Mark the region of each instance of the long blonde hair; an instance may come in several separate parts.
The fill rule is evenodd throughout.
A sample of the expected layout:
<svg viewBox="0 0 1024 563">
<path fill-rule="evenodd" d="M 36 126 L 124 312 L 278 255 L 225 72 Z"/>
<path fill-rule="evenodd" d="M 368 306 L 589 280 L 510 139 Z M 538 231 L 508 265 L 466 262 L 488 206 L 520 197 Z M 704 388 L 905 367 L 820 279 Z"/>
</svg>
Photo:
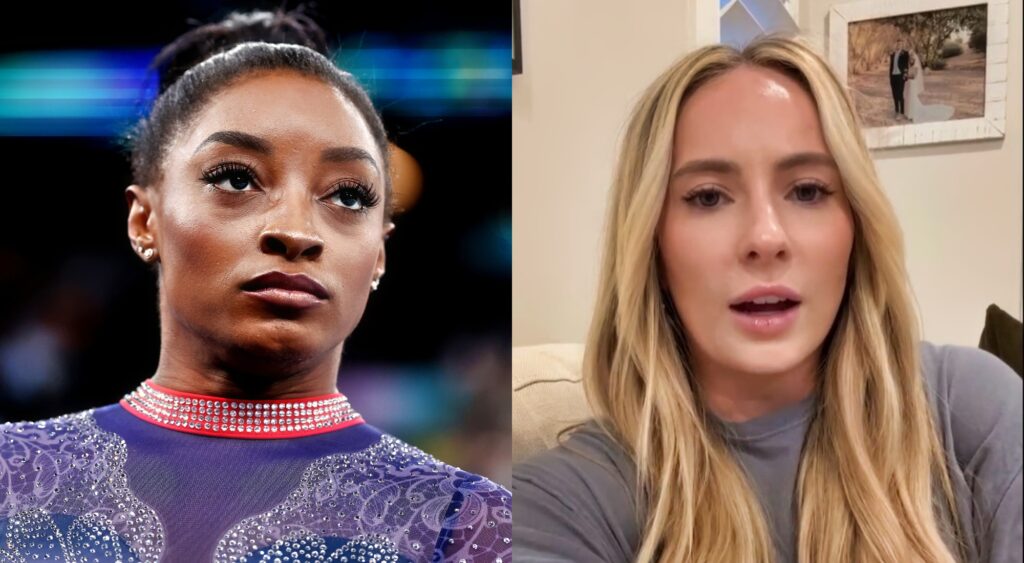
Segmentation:
<svg viewBox="0 0 1024 563">
<path fill-rule="evenodd" d="M 815 99 L 825 140 L 838 167 L 854 216 L 855 232 L 846 292 L 823 350 L 818 379 L 818 408 L 809 425 L 798 476 L 798 550 L 800 562 L 952 562 L 962 558 L 954 497 L 919 368 L 919 327 L 904 261 L 902 236 L 894 211 L 883 193 L 848 94 L 824 60 L 798 39 L 770 36 L 755 41 L 741 52 L 723 45 L 701 48 L 676 62 L 647 89 L 629 119 L 613 183 L 596 309 L 588 337 L 583 370 L 587 395 L 597 419 L 632 455 L 638 468 L 638 507 L 645 506 L 643 535 L 637 561 L 772 562 L 776 556 L 762 508 L 734 457 L 700 401 L 678 317 L 660 282 L 656 232 L 670 172 L 673 133 L 679 108 L 688 95 L 711 78 L 743 64 L 775 69 L 797 79 Z"/>
</svg>

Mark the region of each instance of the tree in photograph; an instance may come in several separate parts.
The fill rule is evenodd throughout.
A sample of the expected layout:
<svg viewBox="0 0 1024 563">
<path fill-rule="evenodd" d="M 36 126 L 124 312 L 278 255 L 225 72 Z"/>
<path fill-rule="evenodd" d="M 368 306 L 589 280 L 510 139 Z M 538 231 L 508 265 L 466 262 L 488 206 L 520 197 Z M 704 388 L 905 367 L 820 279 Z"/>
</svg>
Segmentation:
<svg viewBox="0 0 1024 563">
<path fill-rule="evenodd" d="M 924 65 L 933 68 L 933 64 L 942 59 L 942 49 L 946 40 L 956 31 L 984 28 L 987 23 L 986 5 L 916 13 L 896 18 L 893 24 L 909 37 L 913 45 L 923 60 Z"/>
</svg>

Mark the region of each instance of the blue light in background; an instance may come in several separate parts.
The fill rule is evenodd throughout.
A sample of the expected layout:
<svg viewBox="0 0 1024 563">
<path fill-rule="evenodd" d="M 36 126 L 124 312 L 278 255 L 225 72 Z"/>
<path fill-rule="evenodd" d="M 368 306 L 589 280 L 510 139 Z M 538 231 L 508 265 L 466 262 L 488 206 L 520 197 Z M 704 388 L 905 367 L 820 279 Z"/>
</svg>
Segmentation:
<svg viewBox="0 0 1024 563">
<path fill-rule="evenodd" d="M 144 113 L 151 103 L 156 91 L 156 75 L 146 70 L 157 49 L 29 52 L 0 56 L 0 136 L 108 136 L 120 134 Z M 374 35 L 360 36 L 354 48 L 341 47 L 334 59 L 338 66 L 352 73 L 369 91 L 379 109 L 390 113 L 418 117 L 507 115 L 510 111 L 511 89 L 510 47 L 506 34 L 474 33 L 455 33 L 411 39 Z"/>
<path fill-rule="evenodd" d="M 463 239 L 461 256 L 476 270 L 486 274 L 498 276 L 506 276 L 511 273 L 512 263 L 512 247 L 511 238 L 512 230 L 510 217 L 505 216 L 477 226 L 471 235 Z"/>
<path fill-rule="evenodd" d="M 0 57 L 0 136 L 105 136 L 119 133 L 131 124 L 147 107 L 155 90 L 155 74 L 147 72 L 147 66 L 158 51 L 150 50 L 38 52 L 9 54 Z"/>
<path fill-rule="evenodd" d="M 336 64 L 354 75 L 367 87 L 374 99 L 390 110 L 417 116 L 464 115 L 504 115 L 510 112 L 511 88 L 511 49 L 507 34 L 455 33 L 441 36 L 427 36 L 399 47 L 396 39 L 383 35 L 362 35 L 354 47 L 346 47 L 344 42 L 335 57 Z"/>
<path fill-rule="evenodd" d="M 342 369 L 342 376 L 338 383 L 340 391 L 348 397 L 353 407 L 365 417 L 368 422 L 399 435 L 411 435 L 422 434 L 428 429 L 448 428 L 456 424 L 460 406 L 465 399 L 457 386 L 453 386 L 451 374 L 436 366 L 363 365 Z"/>
</svg>

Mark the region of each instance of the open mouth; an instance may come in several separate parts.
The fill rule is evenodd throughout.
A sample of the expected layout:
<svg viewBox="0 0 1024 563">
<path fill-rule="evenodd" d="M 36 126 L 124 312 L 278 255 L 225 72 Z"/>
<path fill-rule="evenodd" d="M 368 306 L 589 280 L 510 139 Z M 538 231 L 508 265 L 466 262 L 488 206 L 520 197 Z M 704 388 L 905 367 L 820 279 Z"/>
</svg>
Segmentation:
<svg viewBox="0 0 1024 563">
<path fill-rule="evenodd" d="M 800 302 L 787 299 L 784 299 L 771 302 L 758 303 L 753 301 L 749 301 L 731 305 L 730 308 L 735 311 L 741 313 L 754 316 L 768 316 L 788 311 L 798 306 Z"/>
<path fill-rule="evenodd" d="M 770 298 L 753 301 L 746 301 L 730 305 L 730 309 L 735 313 L 732 317 L 740 329 L 754 338 L 771 338 L 780 337 L 796 325 L 799 314 L 800 301 L 781 298 Z"/>
</svg>

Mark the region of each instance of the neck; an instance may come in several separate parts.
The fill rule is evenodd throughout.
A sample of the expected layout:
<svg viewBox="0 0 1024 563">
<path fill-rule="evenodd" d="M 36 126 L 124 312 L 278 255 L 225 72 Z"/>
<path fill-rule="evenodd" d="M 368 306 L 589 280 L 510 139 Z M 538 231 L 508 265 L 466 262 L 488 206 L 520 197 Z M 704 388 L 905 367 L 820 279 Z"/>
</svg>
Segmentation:
<svg viewBox="0 0 1024 563">
<path fill-rule="evenodd" d="M 816 381 L 816 368 L 819 356 L 816 352 L 790 370 L 778 373 L 751 373 L 710 365 L 706 362 L 699 362 L 694 374 L 699 385 L 701 398 L 709 410 L 719 418 L 729 422 L 745 422 L 776 411 L 804 400 L 814 392 Z"/>
<path fill-rule="evenodd" d="M 239 401 L 212 396 L 180 392 L 146 381 L 120 401 L 120 405 L 131 414 L 152 424 L 173 430 L 199 435 L 247 439 L 297 438 L 330 432 L 364 423 L 362 417 L 351 408 L 346 397 L 338 393 L 299 400 Z"/>
<path fill-rule="evenodd" d="M 195 334 L 166 321 L 161 328 L 161 350 L 158 365 L 151 381 L 165 388 L 180 392 L 227 398 L 257 400 L 296 399 L 338 393 L 337 381 L 343 343 L 318 354 L 270 353 L 265 350 L 242 349 L 236 346 L 220 344 L 208 336 Z"/>
</svg>

